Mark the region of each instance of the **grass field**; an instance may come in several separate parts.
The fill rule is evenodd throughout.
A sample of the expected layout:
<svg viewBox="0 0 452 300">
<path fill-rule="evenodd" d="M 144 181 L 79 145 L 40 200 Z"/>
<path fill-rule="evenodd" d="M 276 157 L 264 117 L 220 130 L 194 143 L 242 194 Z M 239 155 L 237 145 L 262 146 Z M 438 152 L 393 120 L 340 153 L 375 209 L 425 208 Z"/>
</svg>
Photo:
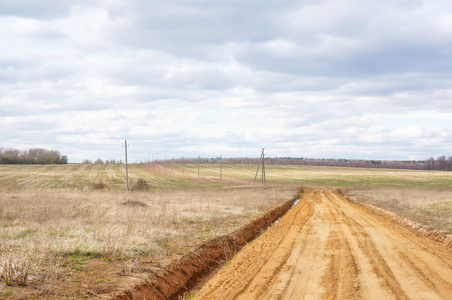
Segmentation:
<svg viewBox="0 0 452 300">
<path fill-rule="evenodd" d="M 148 190 L 125 193 L 125 170 L 123 165 L 93 165 L 71 164 L 66 165 L 0 165 L 0 295 L 1 299 L 50 298 L 56 295 L 76 298 L 89 296 L 89 291 L 100 293 L 132 273 L 137 277 L 144 270 L 158 269 L 169 261 L 193 249 L 209 238 L 228 233 L 275 206 L 291 199 L 300 186 L 318 186 L 342 188 L 359 201 L 381 207 L 436 229 L 452 233 L 452 172 L 364 169 L 293 166 L 266 166 L 267 187 L 261 187 L 259 174 L 257 184 L 253 187 L 256 165 L 223 165 L 221 182 L 219 165 L 201 165 L 199 178 L 197 165 L 129 165 L 130 189 L 134 189 L 139 180 L 146 182 Z"/>
<path fill-rule="evenodd" d="M 308 185 L 357 188 L 371 188 L 380 187 L 442 189 L 452 189 L 452 177 L 451 172 L 435 171 L 424 171 L 373 169 L 343 168 L 300 166 L 266 166 L 266 178 L 269 185 L 281 184 L 300 185 Z M 70 165 L 0 165 L 0 190 L 32 190 L 55 189 L 71 189 L 83 191 L 92 189 L 93 185 L 101 182 L 106 185 L 106 189 L 117 191 L 125 189 L 125 169 L 123 165 L 68 164 Z M 140 178 L 146 181 L 150 189 L 213 188 L 238 185 L 252 185 L 256 171 L 256 165 L 222 165 L 222 179 L 220 183 L 220 170 L 218 165 L 201 165 L 199 178 L 197 165 L 144 165 L 136 164 L 129 166 L 129 179 L 131 185 Z M 257 186 L 261 181 L 261 173 L 259 172 L 257 180 Z"/>
</svg>

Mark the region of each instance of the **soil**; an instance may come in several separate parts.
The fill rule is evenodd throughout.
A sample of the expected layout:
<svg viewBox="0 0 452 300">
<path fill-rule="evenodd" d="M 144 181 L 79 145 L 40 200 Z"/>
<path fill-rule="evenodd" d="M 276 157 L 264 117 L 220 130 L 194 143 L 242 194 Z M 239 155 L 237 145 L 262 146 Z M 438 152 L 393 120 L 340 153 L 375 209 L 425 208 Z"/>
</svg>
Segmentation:
<svg viewBox="0 0 452 300">
<path fill-rule="evenodd" d="M 411 231 L 348 201 L 337 193 L 323 189 L 306 191 L 300 202 L 278 222 L 252 243 L 248 244 L 231 262 L 206 283 L 194 299 L 387 299 L 449 299 L 452 292 L 452 249 L 427 237 L 419 236 Z"/>
</svg>

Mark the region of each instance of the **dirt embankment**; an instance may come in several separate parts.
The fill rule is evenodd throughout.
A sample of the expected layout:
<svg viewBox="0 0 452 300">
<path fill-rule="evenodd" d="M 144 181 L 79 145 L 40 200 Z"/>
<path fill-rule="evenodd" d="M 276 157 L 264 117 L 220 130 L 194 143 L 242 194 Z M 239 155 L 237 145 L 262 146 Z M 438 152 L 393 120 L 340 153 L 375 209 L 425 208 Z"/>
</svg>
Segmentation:
<svg viewBox="0 0 452 300">
<path fill-rule="evenodd" d="M 216 238 L 199 247 L 198 249 L 172 264 L 159 273 L 150 275 L 149 279 L 139 284 L 107 297 L 119 300 L 140 299 L 176 299 L 193 288 L 198 285 L 211 274 L 213 270 L 217 268 L 232 257 L 245 245 L 254 239 L 273 223 L 286 213 L 300 196 L 296 196 L 291 200 L 267 213 L 263 217 L 256 219 L 229 235 Z"/>
<path fill-rule="evenodd" d="M 452 292 L 452 249 L 428 238 L 418 236 L 414 233 L 398 225 L 368 211 L 359 205 L 351 203 L 339 195 L 327 190 L 306 191 L 300 202 L 278 222 L 252 243 L 248 244 L 230 263 L 207 282 L 195 299 L 369 299 L 449 299 Z"/>
</svg>

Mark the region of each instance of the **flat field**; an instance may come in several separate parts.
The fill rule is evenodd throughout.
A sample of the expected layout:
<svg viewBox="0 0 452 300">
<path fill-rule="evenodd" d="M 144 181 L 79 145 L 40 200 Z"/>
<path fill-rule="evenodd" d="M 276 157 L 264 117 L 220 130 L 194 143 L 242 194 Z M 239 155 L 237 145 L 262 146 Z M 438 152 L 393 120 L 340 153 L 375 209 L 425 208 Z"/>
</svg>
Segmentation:
<svg viewBox="0 0 452 300">
<path fill-rule="evenodd" d="M 129 193 L 125 192 L 125 169 L 123 165 L 94 165 L 70 164 L 66 165 L 0 165 L 0 299 L 82 298 L 105 293 L 118 286 L 136 281 L 195 248 L 208 239 L 228 233 L 245 224 L 251 219 L 262 215 L 268 210 L 291 199 L 301 187 L 336 187 L 360 201 L 384 208 L 436 229 L 451 233 L 452 203 L 452 172 L 337 168 L 294 166 L 266 166 L 266 187 L 261 186 L 261 172 L 254 187 L 255 165 L 223 165 L 220 173 L 219 165 L 201 165 L 198 173 L 198 165 L 129 165 Z"/>
</svg>

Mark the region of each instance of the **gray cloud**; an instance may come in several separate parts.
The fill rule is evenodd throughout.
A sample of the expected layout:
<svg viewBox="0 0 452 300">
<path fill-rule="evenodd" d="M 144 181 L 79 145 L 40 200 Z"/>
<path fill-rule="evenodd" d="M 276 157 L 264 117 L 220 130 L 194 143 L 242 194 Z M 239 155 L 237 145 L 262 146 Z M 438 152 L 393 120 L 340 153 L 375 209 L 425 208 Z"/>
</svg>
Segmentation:
<svg viewBox="0 0 452 300">
<path fill-rule="evenodd" d="M 16 1 L 0 0 L 0 15 L 22 17 L 36 19 L 54 19 L 63 18 L 70 14 L 71 9 L 74 5 L 74 1 L 68 0 L 41 0 L 37 1 L 33 0 L 14 0 Z M 101 4 L 102 1 L 92 0 L 85 1 L 77 1 L 77 5 L 87 4 L 92 5 Z"/>
<path fill-rule="evenodd" d="M 141 157 L 153 154 L 160 157 L 210 155 L 250 156 L 264 146 L 277 156 L 372 158 L 425 158 L 450 152 L 452 90 L 451 85 L 452 5 L 446 1 L 278 1 L 209 1 L 205 0 L 173 1 L 48 1 L 0 1 L 0 26 L 7 29 L 0 32 L 0 110 L 3 146 L 20 148 L 42 146 L 54 147 L 69 155 L 70 161 L 80 161 L 85 158 L 121 158 L 123 137 L 131 139 L 131 155 Z"/>
</svg>

